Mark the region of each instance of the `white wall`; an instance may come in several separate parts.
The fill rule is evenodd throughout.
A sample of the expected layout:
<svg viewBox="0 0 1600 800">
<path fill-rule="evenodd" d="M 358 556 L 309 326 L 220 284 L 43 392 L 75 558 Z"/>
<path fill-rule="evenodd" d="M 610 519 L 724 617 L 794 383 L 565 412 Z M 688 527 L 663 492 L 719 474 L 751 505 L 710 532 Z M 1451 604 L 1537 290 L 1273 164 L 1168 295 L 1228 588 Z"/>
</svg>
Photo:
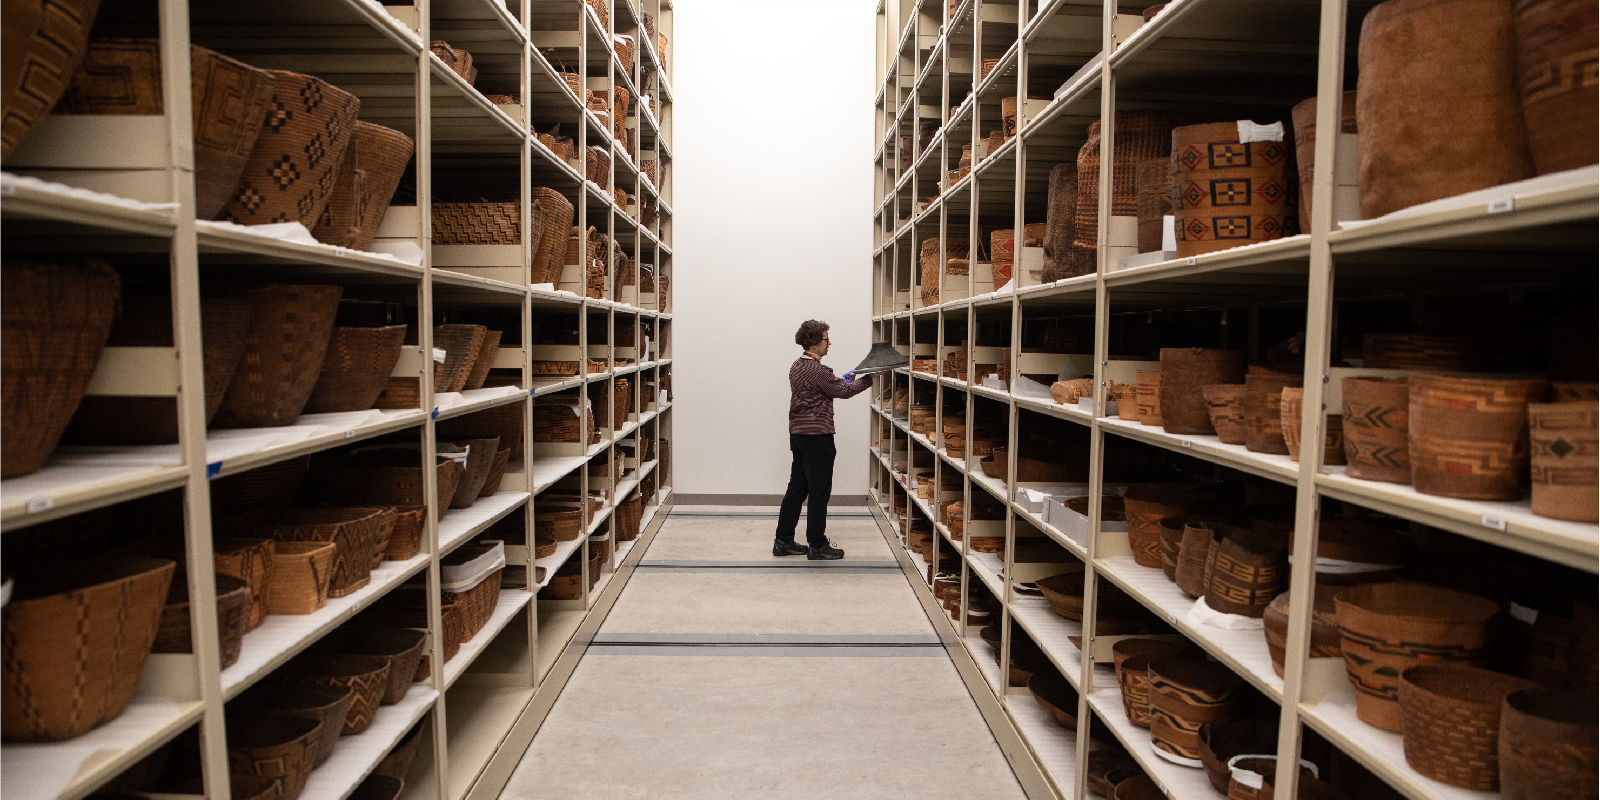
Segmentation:
<svg viewBox="0 0 1600 800">
<path fill-rule="evenodd" d="M 676 492 L 683 494 L 782 494 L 789 474 L 787 371 L 800 352 L 792 337 L 800 322 L 812 317 L 831 323 L 832 352 L 824 361 L 840 375 L 861 360 L 869 349 L 875 8 L 871 0 L 806 0 L 800 4 L 756 0 L 676 0 L 674 19 L 674 380 L 673 445 Z M 836 495 L 864 495 L 866 476 L 867 395 L 836 402 Z"/>
</svg>

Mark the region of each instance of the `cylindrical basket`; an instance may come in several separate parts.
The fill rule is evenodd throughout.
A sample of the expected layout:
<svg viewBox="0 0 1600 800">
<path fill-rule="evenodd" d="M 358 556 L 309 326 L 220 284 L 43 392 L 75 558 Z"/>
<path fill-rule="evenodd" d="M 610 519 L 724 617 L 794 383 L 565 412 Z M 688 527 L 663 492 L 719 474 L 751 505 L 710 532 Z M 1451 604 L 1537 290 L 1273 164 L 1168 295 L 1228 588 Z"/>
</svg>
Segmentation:
<svg viewBox="0 0 1600 800">
<path fill-rule="evenodd" d="M 1185 657 L 1152 660 L 1148 666 L 1151 742 L 1157 754 L 1168 760 L 1191 767 L 1201 767 L 1199 732 L 1202 725 L 1239 716 L 1242 710 L 1238 697 L 1243 680 L 1222 664 Z"/>
<path fill-rule="evenodd" d="M 1286 588 L 1288 583 L 1287 540 L 1282 537 L 1242 528 L 1229 526 L 1219 539 L 1206 584 L 1206 602 L 1213 610 L 1259 619 L 1274 598 Z"/>
<path fill-rule="evenodd" d="M 39 470 L 67 428 L 95 370 L 113 323 L 120 291 L 120 276 L 109 266 L 98 262 L 81 265 L 50 265 L 8 260 L 0 268 L 0 398 L 0 477 L 14 478 Z M 4 127 L 10 127 L 12 113 L 9 106 Z"/>
<path fill-rule="evenodd" d="M 1600 736 L 1597 732 L 1597 714 L 1593 699 L 1576 693 L 1552 689 L 1527 689 L 1513 692 L 1506 696 L 1501 712 L 1498 742 L 1499 777 L 1503 800 L 1540 800 L 1547 798 L 1596 796 L 1600 781 Z"/>
<path fill-rule="evenodd" d="M 1154 158 L 1140 163 L 1135 168 L 1136 194 L 1136 214 L 1138 222 L 1138 252 L 1143 253 L 1161 251 L 1165 229 L 1165 217 L 1173 214 L 1172 191 L 1173 186 L 1170 158 Z"/>
<path fill-rule="evenodd" d="M 1314 184 L 1317 98 L 1313 97 L 1296 104 L 1291 112 L 1299 188 L 1299 228 L 1302 233 L 1311 233 L 1311 208 Z M 1353 90 L 1343 92 L 1341 114 L 1341 133 L 1354 134 L 1358 132 L 1356 117 L 1357 93 Z M 1334 224 L 1339 224 L 1336 218 Z"/>
<path fill-rule="evenodd" d="M 1163 424 L 1160 403 L 1161 372 L 1157 371 L 1139 370 L 1136 374 L 1136 415 L 1142 426 L 1159 426 Z"/>
<path fill-rule="evenodd" d="M 1342 658 L 1341 641 L 1334 598 L 1345 587 L 1318 583 L 1315 588 L 1309 658 Z M 1287 644 L 1289 617 L 1289 594 L 1285 591 L 1271 602 L 1263 614 L 1264 636 L 1275 673 L 1281 677 L 1284 673 L 1284 662 Z"/>
<path fill-rule="evenodd" d="M 1113 195 L 1111 212 L 1113 216 L 1136 216 L 1138 205 L 1136 170 L 1140 162 L 1169 157 L 1177 143 L 1174 127 L 1193 120 L 1193 115 L 1157 110 L 1129 110 L 1115 112 L 1112 184 Z M 1077 155 L 1077 185 L 1078 189 L 1076 239 L 1078 245 L 1089 248 L 1097 247 L 1099 174 L 1101 165 L 1101 122 L 1097 120 L 1088 127 L 1087 140 Z"/>
<path fill-rule="evenodd" d="M 1126 492 L 1124 499 L 1130 542 L 1136 562 L 1141 566 L 1162 568 L 1159 521 L 1167 517 L 1194 511 L 1208 502 L 1209 498 L 1184 486 L 1159 486 L 1135 487 Z"/>
<path fill-rule="evenodd" d="M 0 609 L 0 626 L 4 627 L 3 650 L 4 671 L 0 671 L 0 733 L 7 742 L 50 742 L 71 739 L 120 716 L 132 697 L 156 638 L 176 563 L 165 559 L 119 558 L 72 565 L 71 570 L 18 572 L 10 601 Z"/>
<path fill-rule="evenodd" d="M 1528 136 L 1528 145 L 1538 175 L 1577 168 L 1596 163 L 1597 118 L 1600 114 L 1594 82 L 1586 77 L 1586 65 L 1596 58 L 1595 31 L 1599 23 L 1594 5 L 1578 0 L 1513 0 L 1517 86 Z"/>
<path fill-rule="evenodd" d="M 1415 583 L 1381 583 L 1350 587 L 1335 597 L 1342 649 L 1360 720 L 1381 729 L 1398 733 L 1402 731 L 1398 676 L 1404 669 L 1419 663 L 1483 666 L 1501 627 L 1500 606 L 1492 600 L 1458 591 Z"/>
<path fill-rule="evenodd" d="M 213 425 L 224 428 L 279 427 L 293 424 L 305 408 L 320 374 L 343 289 L 338 286 L 271 285 L 247 290 L 243 295 L 255 302 L 252 327 L 246 342 L 243 359 L 230 382 Z"/>
<path fill-rule="evenodd" d="M 1283 141 L 1254 141 L 1240 144 L 1239 124 L 1232 122 L 1185 126 L 1171 131 L 1171 166 L 1174 187 L 1173 208 L 1179 259 L 1294 235 L 1299 232 L 1298 191 L 1290 165 L 1290 149 Z"/>
<path fill-rule="evenodd" d="M 1409 443 L 1413 485 L 1420 493 L 1465 499 L 1514 501 L 1520 499 L 1529 464 L 1528 403 L 1543 401 L 1548 387 L 1544 381 L 1472 379 L 1414 373 L 1409 379 L 1410 428 Z"/>
<path fill-rule="evenodd" d="M 1245 354 L 1241 351 L 1213 350 L 1198 348 L 1163 348 L 1160 352 L 1160 409 L 1163 429 L 1168 433 L 1180 434 L 1209 435 L 1215 433 L 1202 392 L 1202 387 L 1217 384 L 1237 384 L 1245 379 Z"/>
<path fill-rule="evenodd" d="M 1201 387 L 1201 392 L 1211 424 L 1220 441 L 1226 444 L 1242 445 L 1246 443 L 1248 427 L 1245 405 L 1247 394 L 1246 383 L 1205 385 Z"/>
<path fill-rule="evenodd" d="M 1361 217 L 1371 220 L 1406 207 L 1532 177 L 1535 171 L 1517 89 L 1514 22 L 1510 0 L 1404 0 L 1375 7 L 1362 21 L 1358 54 L 1359 74 L 1369 77 L 1356 85 Z"/>
<path fill-rule="evenodd" d="M 1499 738 L 1501 710 L 1508 694 L 1520 690 L 1538 688 L 1535 682 L 1488 670 L 1450 666 L 1415 665 L 1400 673 L 1399 701 L 1401 712 L 1406 763 L 1423 775 L 1454 786 L 1479 791 L 1496 791 L 1499 787 Z"/>
<path fill-rule="evenodd" d="M 1538 515 L 1577 522 L 1594 522 L 1600 519 L 1600 502 L 1597 498 L 1597 485 L 1600 481 L 1600 424 L 1600 404 L 1594 401 L 1548 403 L 1533 403 L 1528 405 L 1533 512 Z"/>
<path fill-rule="evenodd" d="M 1289 451 L 1282 431 L 1281 392 L 1286 387 L 1299 387 L 1302 383 L 1302 375 L 1259 370 L 1245 376 L 1246 392 L 1245 405 L 1247 429 L 1245 445 L 1248 451 L 1282 455 L 1287 455 Z"/>
<path fill-rule="evenodd" d="M 1409 427 L 1410 409 L 1407 379 L 1361 378 L 1343 378 L 1342 389 L 1343 404 L 1342 415 L 1347 477 L 1404 484 L 1411 483 L 1411 462 L 1409 452 Z"/>
</svg>

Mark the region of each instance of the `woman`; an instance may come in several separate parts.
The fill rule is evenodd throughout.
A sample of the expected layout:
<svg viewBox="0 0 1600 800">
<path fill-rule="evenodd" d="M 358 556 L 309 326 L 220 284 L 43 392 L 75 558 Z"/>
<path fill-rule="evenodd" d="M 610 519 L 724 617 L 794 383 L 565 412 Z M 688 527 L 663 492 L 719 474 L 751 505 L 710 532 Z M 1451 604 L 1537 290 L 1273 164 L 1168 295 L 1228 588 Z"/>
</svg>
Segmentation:
<svg viewBox="0 0 1600 800">
<path fill-rule="evenodd" d="M 792 392 L 789 419 L 790 442 L 793 459 L 789 484 L 781 505 L 773 552 L 774 556 L 807 554 L 809 560 L 839 560 L 845 554 L 825 536 L 827 505 L 831 495 L 831 482 L 836 451 L 834 443 L 833 400 L 853 397 L 871 386 L 871 375 L 855 380 L 853 372 L 846 372 L 842 379 L 820 361 L 829 350 L 828 326 L 825 322 L 809 320 L 801 324 L 794 341 L 805 350 L 791 368 L 789 378 Z M 808 547 L 794 542 L 802 501 L 808 502 L 807 523 Z"/>
</svg>

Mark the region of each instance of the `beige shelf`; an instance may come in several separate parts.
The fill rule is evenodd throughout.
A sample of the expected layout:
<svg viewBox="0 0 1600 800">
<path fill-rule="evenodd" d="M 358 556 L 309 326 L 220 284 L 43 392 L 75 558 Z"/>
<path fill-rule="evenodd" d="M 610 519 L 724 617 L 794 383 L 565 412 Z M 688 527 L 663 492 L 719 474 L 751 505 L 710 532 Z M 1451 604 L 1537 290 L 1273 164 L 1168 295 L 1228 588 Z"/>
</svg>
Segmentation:
<svg viewBox="0 0 1600 800">
<path fill-rule="evenodd" d="M 141 693 L 136 695 L 120 717 L 67 742 L 31 744 L 8 744 L 0 749 L 0 790 L 10 799 L 59 797 L 63 800 L 76 800 L 92 793 L 103 783 L 117 776 L 181 732 L 199 721 L 204 710 L 203 702 Z"/>
</svg>

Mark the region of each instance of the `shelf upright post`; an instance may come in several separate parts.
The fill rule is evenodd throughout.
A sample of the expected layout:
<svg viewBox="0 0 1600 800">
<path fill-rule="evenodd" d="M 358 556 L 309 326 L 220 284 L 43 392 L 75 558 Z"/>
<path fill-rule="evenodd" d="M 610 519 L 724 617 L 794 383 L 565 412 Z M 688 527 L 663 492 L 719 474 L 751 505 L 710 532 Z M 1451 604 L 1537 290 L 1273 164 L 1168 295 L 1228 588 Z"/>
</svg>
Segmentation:
<svg viewBox="0 0 1600 800">
<path fill-rule="evenodd" d="M 440 496 L 435 467 L 436 435 L 432 412 L 436 402 L 429 360 L 432 355 L 434 310 L 432 292 L 433 275 L 431 230 L 432 178 L 431 52 L 425 47 L 419 52 L 416 76 L 416 174 L 418 205 L 419 241 L 424 242 L 423 279 L 418 288 L 418 342 L 424 358 L 424 374 L 420 382 L 423 408 L 430 413 L 421 428 L 421 459 L 424 478 L 424 502 L 427 508 L 438 510 L 449 500 Z M 432 736 L 436 798 L 448 798 L 449 773 L 445 691 L 445 662 L 441 613 L 438 513 L 424 514 L 423 544 L 430 557 L 424 581 L 429 629 L 435 633 L 430 639 L 432 671 L 430 681 L 439 694 L 434 703 Z M 431 41 L 431 0 L 417 0 L 420 38 L 425 43 Z"/>
<path fill-rule="evenodd" d="M 158 8 L 163 97 L 169 144 L 169 178 L 172 197 L 177 200 L 169 256 L 173 336 L 180 374 L 177 395 L 180 450 L 188 473 L 184 490 L 185 551 L 192 564 L 210 564 L 213 559 L 206 432 L 206 420 L 194 181 L 194 155 L 191 126 L 191 70 L 188 4 L 182 0 L 162 0 Z M 220 799 L 229 797 L 228 771 L 214 570 L 190 569 L 187 576 L 195 668 L 196 691 L 204 706 L 200 724 L 202 769 L 206 795 Z"/>
<path fill-rule="evenodd" d="M 1298 471 L 1294 545 L 1301 554 L 1316 554 L 1320 501 L 1314 481 L 1323 463 L 1326 414 L 1324 399 L 1331 345 L 1334 278 L 1333 256 L 1327 239 L 1333 226 L 1333 200 L 1336 153 L 1341 120 L 1347 7 L 1345 0 L 1321 0 L 1319 33 L 1317 126 L 1326 133 L 1316 140 L 1309 262 L 1301 458 Z M 1315 585 L 1314 569 L 1291 570 L 1289 626 L 1284 659 L 1284 680 L 1278 737 L 1276 784 L 1290 797 L 1296 794 L 1301 743 L 1300 700 L 1305 696 L 1309 664 L 1309 645 Z"/>
<path fill-rule="evenodd" d="M 1103 514 L 1105 433 L 1100 423 L 1105 414 L 1108 386 L 1110 300 L 1106 277 L 1110 268 L 1107 245 L 1111 215 L 1114 168 L 1113 146 L 1116 99 L 1116 82 L 1110 63 L 1115 42 L 1114 25 L 1118 8 L 1115 0 L 1106 0 L 1102 8 L 1101 129 L 1099 183 L 1097 190 L 1097 247 L 1093 420 L 1090 431 L 1089 532 L 1086 554 L 1084 609 L 1084 645 L 1081 655 L 1079 721 L 1073 796 L 1084 796 L 1087 790 L 1086 777 L 1092 712 L 1087 699 L 1095 688 L 1094 655 L 1097 623 L 1099 574 L 1096 567 Z"/>
<path fill-rule="evenodd" d="M 537 593 L 535 545 L 536 541 L 533 484 L 532 410 L 534 391 L 531 364 L 532 330 L 532 301 L 530 292 L 525 291 L 522 296 L 521 321 L 521 386 L 528 390 L 528 396 L 520 402 L 522 419 L 521 433 L 523 458 L 522 463 L 529 495 L 523 506 L 525 554 L 523 559 L 527 585 Z M 522 124 L 525 141 L 522 151 L 522 173 L 524 221 L 524 259 L 527 285 L 532 286 L 531 205 L 532 180 L 531 169 L 534 159 L 531 149 L 535 142 L 532 126 L 532 62 L 534 46 L 530 35 L 531 0 L 519 0 L 518 15 L 524 34 L 520 67 L 521 102 L 523 110 Z M 527 687 L 536 689 L 539 683 L 538 664 L 538 604 L 536 597 L 528 603 L 526 617 L 528 644 Z"/>
</svg>

